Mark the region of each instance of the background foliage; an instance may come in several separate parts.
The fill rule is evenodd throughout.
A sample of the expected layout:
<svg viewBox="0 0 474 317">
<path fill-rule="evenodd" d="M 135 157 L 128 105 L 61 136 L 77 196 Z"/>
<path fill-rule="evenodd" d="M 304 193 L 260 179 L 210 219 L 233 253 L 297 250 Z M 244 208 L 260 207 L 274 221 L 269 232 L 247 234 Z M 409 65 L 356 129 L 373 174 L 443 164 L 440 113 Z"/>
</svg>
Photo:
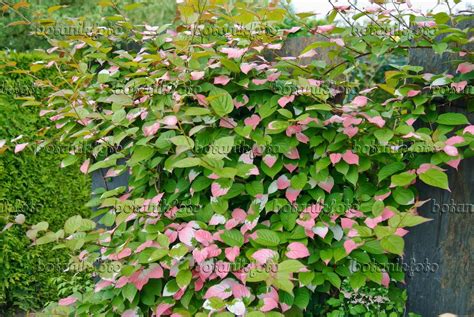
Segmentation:
<svg viewBox="0 0 474 317">
<path fill-rule="evenodd" d="M 58 229 L 68 217 L 77 214 L 87 216 L 90 212 L 84 205 L 90 197 L 90 179 L 71 166 L 60 170 L 59 165 L 66 154 L 67 143 L 62 148 L 49 146 L 48 151 L 41 151 L 36 154 L 31 151 L 26 151 L 21 155 L 15 155 L 8 151 L 0 155 L 0 193 L 1 221 L 4 225 L 7 214 L 13 216 L 23 213 L 26 217 L 26 223 L 32 224 L 47 220 L 52 229 Z M 87 280 L 61 271 L 66 269 L 70 254 L 65 250 L 54 250 L 46 245 L 33 249 L 23 227 L 15 227 L 0 234 L 0 315 L 7 315 L 19 308 L 23 310 L 40 309 L 46 302 L 56 300 L 61 296 L 68 295 L 58 293 L 59 283 L 66 283 L 60 286 L 68 288 L 70 292 L 84 286 Z M 11 92 L 16 90 L 20 95 L 26 91 L 33 92 L 37 98 L 47 94 L 45 89 L 33 89 L 33 80 L 27 77 L 6 72 L 0 68 L 0 85 L 10 93 L 0 95 L 0 139 L 11 139 L 20 135 L 30 139 L 37 139 L 37 131 L 46 126 L 46 120 L 39 118 L 37 107 L 23 107 Z M 1 55 L 1 68 L 6 61 L 16 62 L 19 67 L 25 67 L 44 56 L 32 53 Z M 54 80 L 54 72 L 46 70 L 38 74 L 39 77 Z M 68 281 L 74 281 L 75 285 L 66 285 Z"/>
<path fill-rule="evenodd" d="M 85 0 L 44 0 L 40 1 L 29 1 L 27 6 L 18 9 L 25 17 L 31 21 L 39 19 L 47 19 L 52 18 L 56 20 L 58 25 L 66 25 L 68 22 L 68 17 L 83 17 L 84 25 L 99 25 L 105 22 L 100 20 L 104 16 L 116 13 L 116 9 L 109 7 L 101 7 L 100 3 L 106 3 L 111 1 Z M 18 16 L 14 13 L 10 11 L 0 12 L 0 50 L 10 49 L 22 51 L 48 47 L 48 43 L 44 38 L 40 37 L 31 36 L 31 32 L 35 30 L 34 26 L 21 24 L 8 27 L 8 25 L 18 20 Z M 112 1 L 117 4 L 117 8 L 126 12 L 127 5 L 132 5 L 128 15 L 132 23 L 140 24 L 145 22 L 154 25 L 161 25 L 165 23 L 170 23 L 174 19 L 176 10 L 176 0 L 146 0 L 142 1 L 128 0 Z M 48 13 L 48 8 L 56 6 L 65 6 L 60 10 Z M 13 4 L 25 1 L 0 1 L 0 3 L 9 3 Z"/>
<path fill-rule="evenodd" d="M 70 217 L 61 230 L 31 229 L 36 232 L 47 231 L 34 242 L 38 245 L 61 240 L 60 247 L 69 247 L 80 261 L 94 263 L 100 259 L 105 263 L 120 262 L 123 266 L 118 275 L 103 274 L 94 292 L 80 290 L 58 302 L 61 310 L 82 315 L 111 316 L 120 312 L 124 316 L 148 315 L 157 310 L 178 313 L 184 316 L 206 316 L 210 310 L 217 316 L 243 315 L 260 316 L 271 310 L 271 316 L 300 316 L 309 305 L 317 314 L 378 316 L 403 314 L 405 295 L 397 286 L 404 278 L 403 274 L 387 265 L 403 254 L 405 229 L 427 221 L 415 213 L 420 204 L 413 184 L 417 181 L 448 190 L 448 180 L 444 168 L 456 168 L 462 158 L 472 155 L 474 129 L 464 115 L 440 112 L 449 108 L 450 102 L 462 98 L 461 89 L 473 81 L 472 53 L 463 51 L 469 31 L 448 27 L 449 15 L 435 15 L 429 22 L 411 12 L 405 14 L 416 23 L 429 23 L 438 33 L 450 33 L 441 43 L 431 38 L 366 34 L 362 37 L 352 35 L 349 28 L 331 26 L 336 16 L 350 9 L 336 8 L 322 25 L 309 27 L 310 33 L 326 34 L 326 40 L 313 42 L 296 57 L 264 59 L 259 53 L 279 50 L 288 33 L 299 32 L 298 28 L 280 29 L 278 34 L 260 34 L 256 39 L 236 34 L 207 38 L 194 35 L 199 23 L 221 27 L 258 22 L 278 25 L 286 16 L 286 11 L 275 7 L 256 9 L 237 3 L 235 7 L 215 6 L 223 1 L 210 1 L 210 12 L 205 12 L 198 1 L 190 0 L 179 9 L 183 20 L 177 33 L 160 27 L 137 32 L 125 17 L 113 17 L 127 31 L 120 40 L 115 37 L 92 39 L 85 36 L 52 42 L 59 55 L 45 56 L 43 63 L 17 69 L 32 76 L 54 65 L 63 80 L 58 83 L 42 83 L 57 91 L 40 101 L 28 100 L 26 104 L 43 106 L 57 123 L 61 133 L 79 141 L 89 140 L 102 155 L 87 158 L 71 155 L 62 160 L 67 166 L 79 161 L 84 174 L 105 167 L 112 178 L 126 170 L 116 162 L 123 158 L 132 174 L 130 186 L 102 192 L 91 204 L 99 207 L 100 223 L 114 230 L 95 229 L 95 222 L 78 216 Z M 448 51 L 460 55 L 457 74 L 422 74 L 422 67 L 392 65 L 382 74 L 375 68 L 386 54 L 404 58 L 413 45 L 440 54 Z M 318 80 L 331 80 L 356 90 L 343 100 L 324 94 L 281 93 L 272 83 L 285 80 L 303 88 L 318 86 Z M 262 272 L 254 267 L 250 273 L 235 272 L 206 276 L 199 270 L 204 261 L 232 262 L 236 260 L 278 264 L 278 272 Z M 411 159 L 403 152 L 357 152 L 357 146 L 398 144 L 417 145 L 427 145 L 432 149 Z M 172 82 L 183 91 L 121 94 L 110 88 L 124 85 L 159 86 L 164 82 Z M 261 153 L 256 149 L 243 154 L 231 151 L 238 143 L 253 147 L 275 145 L 277 152 Z M 381 8 L 374 7 L 350 17 L 366 16 L 387 19 Z M 135 43 L 141 50 L 115 51 L 124 39 Z M 349 303 L 350 293 L 364 295 L 369 302 Z M 191 215 L 178 212 L 184 200 L 194 207 Z M 321 47 L 329 58 L 314 58 L 308 66 L 301 59 L 317 56 Z M 211 146 L 226 150 L 222 153 L 201 152 L 196 149 Z M 434 85 L 452 89 L 441 96 L 432 91 Z M 130 215 L 124 207 L 143 206 L 142 212 Z M 353 267 L 357 264 L 370 264 L 375 270 L 364 271 Z M 114 154 L 107 151 L 108 145 L 125 145 Z M 346 202 L 351 205 L 341 211 L 337 206 Z M 159 205 L 158 210 L 147 209 L 151 203 Z M 284 212 L 291 205 L 295 213 Z"/>
</svg>

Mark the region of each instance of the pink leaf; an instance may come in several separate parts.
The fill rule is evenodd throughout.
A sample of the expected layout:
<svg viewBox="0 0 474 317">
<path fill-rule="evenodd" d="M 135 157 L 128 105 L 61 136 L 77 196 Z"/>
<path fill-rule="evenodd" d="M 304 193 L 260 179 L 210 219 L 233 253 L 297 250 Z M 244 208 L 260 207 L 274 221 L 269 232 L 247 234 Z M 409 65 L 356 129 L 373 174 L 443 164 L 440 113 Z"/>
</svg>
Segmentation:
<svg viewBox="0 0 474 317">
<path fill-rule="evenodd" d="M 258 115 L 254 114 L 252 116 L 247 118 L 244 120 L 244 124 L 247 126 L 251 126 L 253 131 L 254 130 L 255 130 L 259 123 L 260 123 L 261 119 Z"/>
<path fill-rule="evenodd" d="M 18 144 L 15 146 L 14 153 L 18 153 L 24 150 L 29 143 L 21 143 L 23 144 Z"/>
<path fill-rule="evenodd" d="M 372 218 L 368 217 L 364 222 L 368 227 L 372 229 L 376 227 L 378 224 L 379 223 L 383 221 L 381 216 L 377 216 L 379 217 Z"/>
<path fill-rule="evenodd" d="M 155 122 L 154 124 L 146 126 L 143 127 L 143 132 L 145 137 L 148 137 L 156 134 L 160 127 L 160 123 L 159 122 Z"/>
<path fill-rule="evenodd" d="M 349 239 L 344 242 L 344 248 L 347 254 L 350 254 L 353 250 L 357 248 L 358 246 L 353 240 Z"/>
<path fill-rule="evenodd" d="M 381 283 L 384 287 L 388 288 L 389 287 L 390 279 L 389 274 L 386 272 L 382 272 L 382 279 Z"/>
<path fill-rule="evenodd" d="M 341 218 L 341 227 L 344 229 L 348 229 L 352 228 L 355 223 L 357 222 L 349 218 Z"/>
<path fill-rule="evenodd" d="M 225 299 L 231 296 L 232 294 L 231 288 L 227 285 L 223 283 L 212 286 L 212 287 L 209 288 L 204 296 L 205 299 L 210 299 L 208 298 L 216 297 L 221 299 Z"/>
<path fill-rule="evenodd" d="M 199 80 L 203 78 L 205 74 L 205 72 L 203 71 L 194 71 L 192 72 L 191 73 L 191 79 L 194 80 Z"/>
<path fill-rule="evenodd" d="M 391 195 L 391 191 L 388 191 L 387 193 L 380 195 L 374 196 L 374 199 L 378 201 L 382 201 L 384 200 Z"/>
<path fill-rule="evenodd" d="M 291 203 L 295 202 L 301 191 L 302 190 L 291 189 L 293 188 L 287 188 L 285 195 L 285 196 L 288 200 Z"/>
<path fill-rule="evenodd" d="M 227 85 L 230 81 L 231 80 L 228 76 L 220 75 L 222 76 L 215 77 L 214 80 L 214 84 L 216 84 Z"/>
<path fill-rule="evenodd" d="M 317 53 L 314 49 L 312 49 L 303 54 L 299 55 L 299 58 L 310 58 L 318 54 Z"/>
<path fill-rule="evenodd" d="M 446 163 L 448 165 L 456 169 L 457 170 L 459 165 L 461 161 L 461 159 L 455 159 L 453 160 L 452 160 Z"/>
<path fill-rule="evenodd" d="M 125 311 L 121 314 L 121 317 L 139 317 L 139 315 L 137 313 L 136 308 L 134 309 L 129 309 Z"/>
<path fill-rule="evenodd" d="M 171 304 L 166 303 L 162 303 L 158 305 L 156 309 L 156 317 L 167 316 L 165 315 L 169 315 L 172 313 L 168 313 L 170 308 L 174 306 Z"/>
<path fill-rule="evenodd" d="M 338 163 L 342 158 L 342 154 L 338 153 L 333 153 L 331 154 L 330 155 L 330 159 L 332 164 L 334 165 Z"/>
<path fill-rule="evenodd" d="M 435 21 L 420 21 L 416 23 L 418 24 L 417 25 L 421 27 L 427 27 L 431 28 L 436 26 L 437 25 Z"/>
<path fill-rule="evenodd" d="M 279 99 L 278 102 L 279 105 L 284 108 L 287 104 L 293 102 L 295 98 L 295 96 L 293 95 L 291 96 L 284 96 Z"/>
<path fill-rule="evenodd" d="M 331 193 L 332 189 L 334 185 L 334 179 L 331 177 L 330 177 L 324 182 L 320 182 L 318 185 L 324 190 L 329 193 Z"/>
<path fill-rule="evenodd" d="M 112 254 L 107 257 L 111 260 L 119 260 L 129 256 L 132 254 L 132 250 L 129 248 L 125 248 L 117 254 Z"/>
<path fill-rule="evenodd" d="M 284 155 L 290 159 L 296 160 L 301 158 L 300 157 L 297 147 L 293 148 L 288 152 L 284 154 Z"/>
<path fill-rule="evenodd" d="M 278 254 L 274 251 L 270 249 L 261 249 L 252 254 L 252 256 L 251 257 L 256 260 L 259 265 L 263 265 L 270 259 L 277 255 Z"/>
<path fill-rule="evenodd" d="M 474 125 L 469 125 L 471 126 L 467 126 L 463 131 L 463 134 L 469 133 L 474 135 Z"/>
<path fill-rule="evenodd" d="M 331 39 L 330 42 L 336 43 L 338 46 L 343 47 L 345 46 L 345 42 L 342 40 L 344 39 L 338 38 L 334 39 Z"/>
<path fill-rule="evenodd" d="M 247 73 L 254 68 L 254 65 L 246 63 L 244 63 L 240 65 L 240 67 L 241 71 L 245 74 L 249 74 Z"/>
<path fill-rule="evenodd" d="M 252 82 L 256 85 L 263 85 L 269 80 L 265 79 L 252 79 Z"/>
<path fill-rule="evenodd" d="M 58 301 L 59 306 L 68 306 L 74 304 L 77 300 L 77 298 L 72 296 L 71 296 L 64 298 Z"/>
<path fill-rule="evenodd" d="M 316 227 L 311 230 L 315 233 L 315 234 L 319 236 L 320 236 L 323 240 L 327 234 L 329 230 L 329 228 L 327 227 Z"/>
<path fill-rule="evenodd" d="M 192 238 L 196 237 L 195 236 L 195 231 L 192 227 L 188 226 L 178 232 L 178 236 L 180 241 L 186 245 L 188 246 L 192 246 Z"/>
<path fill-rule="evenodd" d="M 306 144 L 308 143 L 310 139 L 304 134 L 300 132 L 297 132 L 296 135 L 297 140 L 301 142 L 302 143 Z"/>
<path fill-rule="evenodd" d="M 146 277 L 149 278 L 158 279 L 163 278 L 164 274 L 162 267 L 158 264 L 152 264 L 152 266 L 148 269 L 146 271 Z"/>
<path fill-rule="evenodd" d="M 228 58 L 232 58 L 236 59 L 242 57 L 248 49 L 246 48 L 242 49 L 234 48 L 223 48 L 222 47 L 221 52 L 227 54 Z"/>
<path fill-rule="evenodd" d="M 288 250 L 286 254 L 287 257 L 291 259 L 297 259 L 307 257 L 310 255 L 307 247 L 303 244 L 299 242 L 293 242 L 288 245 Z"/>
<path fill-rule="evenodd" d="M 397 228 L 397 231 L 396 229 L 395 234 L 401 237 L 405 236 L 409 231 L 406 230 L 402 228 Z"/>
<path fill-rule="evenodd" d="M 465 63 L 459 64 L 458 69 L 457 67 L 457 72 L 464 74 L 469 73 L 474 70 L 474 64 L 468 63 L 467 62 Z"/>
<path fill-rule="evenodd" d="M 457 93 L 461 93 L 464 90 L 468 83 L 467 81 L 464 81 L 456 83 L 451 83 L 451 87 L 455 89 Z"/>
<path fill-rule="evenodd" d="M 212 182 L 211 188 L 212 196 L 214 197 L 218 197 L 226 195 L 229 190 L 229 188 L 222 188 L 219 183 L 215 182 L 213 184 Z"/>
<path fill-rule="evenodd" d="M 197 241 L 205 246 L 207 246 L 213 242 L 212 234 L 209 232 L 205 230 L 200 229 L 195 232 L 195 238 Z"/>
<path fill-rule="evenodd" d="M 295 26 L 295 27 L 290 28 L 292 29 L 284 30 L 286 34 L 287 33 L 295 33 L 301 29 L 301 27 L 299 27 Z"/>
<path fill-rule="evenodd" d="M 371 123 L 376 125 L 381 128 L 385 125 L 386 122 L 385 121 L 382 117 L 379 116 L 373 117 L 366 116 L 366 119 Z"/>
<path fill-rule="evenodd" d="M 362 107 L 366 105 L 367 105 L 368 99 L 367 97 L 363 96 L 356 96 L 352 102 L 353 105 L 358 107 Z"/>
<path fill-rule="evenodd" d="M 286 175 L 281 175 L 277 180 L 277 186 L 279 190 L 283 190 L 289 187 L 290 186 L 290 182 Z"/>
<path fill-rule="evenodd" d="M 452 156 L 458 156 L 459 153 L 457 148 L 453 146 L 449 145 L 446 145 L 443 149 L 443 150 L 447 155 Z"/>
<path fill-rule="evenodd" d="M 84 174 L 86 174 L 89 168 L 90 160 L 91 159 L 88 159 L 83 162 L 83 163 L 80 167 L 80 171 Z"/>
<path fill-rule="evenodd" d="M 414 97 L 420 94 L 422 92 L 419 90 L 410 90 L 409 92 L 408 90 L 407 96 L 410 97 Z"/>
<path fill-rule="evenodd" d="M 353 127 L 352 126 L 344 128 L 343 133 L 350 137 L 351 138 L 355 136 L 358 132 L 359 131 L 358 127 Z"/>
<path fill-rule="evenodd" d="M 317 33 L 327 33 L 331 31 L 335 28 L 335 25 L 321 25 L 323 26 L 318 26 L 316 32 Z"/>
<path fill-rule="evenodd" d="M 342 155 L 342 159 L 347 163 L 351 165 L 359 165 L 359 157 L 358 155 L 353 153 L 352 151 L 348 150 Z"/>
<path fill-rule="evenodd" d="M 236 127 L 237 125 L 237 123 L 231 118 L 221 118 L 219 124 L 220 127 L 232 129 Z"/>
<path fill-rule="evenodd" d="M 294 164 L 284 164 L 285 168 L 291 173 L 293 173 L 294 169 L 295 171 L 298 166 Z"/>
<path fill-rule="evenodd" d="M 178 122 L 177 116 L 171 115 L 163 118 L 162 122 L 167 126 L 175 126 Z M 154 134 L 157 132 L 153 133 Z M 159 125 L 158 126 L 159 128 Z"/>
<path fill-rule="evenodd" d="M 460 143 L 462 143 L 466 140 L 463 137 L 459 136 L 454 136 L 450 138 L 445 142 L 446 145 L 450 145 L 453 146 Z"/>
<path fill-rule="evenodd" d="M 94 292 L 96 292 L 96 293 L 109 286 L 112 285 L 112 281 L 104 280 L 102 280 L 96 284 L 95 287 Z"/>
<path fill-rule="evenodd" d="M 278 302 L 275 300 L 271 298 L 264 298 L 263 300 L 264 304 L 260 309 L 260 311 L 265 312 L 271 311 L 272 310 L 278 307 Z"/>
<path fill-rule="evenodd" d="M 235 246 L 234 247 L 230 247 L 225 249 L 225 255 L 228 260 L 232 262 L 234 262 L 236 258 L 240 253 L 240 248 Z"/>
<path fill-rule="evenodd" d="M 272 155 L 265 155 L 267 156 L 263 157 L 263 161 L 268 167 L 272 168 L 276 162 L 277 161 L 277 157 Z"/>
<path fill-rule="evenodd" d="M 194 260 L 199 264 L 203 263 L 206 259 L 208 255 L 208 253 L 206 249 L 200 250 L 196 248 L 197 249 L 194 249 L 192 253 L 193 257 Z"/>
</svg>

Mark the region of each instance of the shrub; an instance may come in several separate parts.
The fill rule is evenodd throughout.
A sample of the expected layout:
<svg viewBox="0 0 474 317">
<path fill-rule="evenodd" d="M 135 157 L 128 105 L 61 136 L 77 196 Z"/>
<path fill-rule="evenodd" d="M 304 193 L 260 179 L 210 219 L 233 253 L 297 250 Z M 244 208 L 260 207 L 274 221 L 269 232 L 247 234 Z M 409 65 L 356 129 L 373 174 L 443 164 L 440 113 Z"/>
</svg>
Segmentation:
<svg viewBox="0 0 474 317">
<path fill-rule="evenodd" d="M 322 314 L 340 314 L 334 307 L 347 306 L 340 296 L 349 291 L 387 296 L 392 302 L 385 307 L 393 315 L 402 315 L 405 295 L 396 285 L 404 279 L 403 272 L 392 271 L 388 263 L 403 255 L 405 229 L 428 221 L 415 212 L 420 205 L 414 183 L 419 182 L 449 190 L 445 168 L 456 168 L 463 157 L 472 154 L 474 129 L 462 113 L 440 113 L 439 96 L 449 101 L 465 98 L 458 89 L 472 81 L 473 67 L 463 45 L 467 43 L 467 30 L 446 27 L 446 22 L 464 19 L 438 14 L 428 21 L 400 4 L 400 15 L 392 17 L 379 4 L 358 12 L 355 8 L 335 7 L 323 24 L 309 30 L 327 39 L 313 42 L 297 56 L 276 57 L 288 34 L 298 32 L 300 28 L 278 29 L 288 12 L 275 6 L 260 9 L 241 4 L 219 6 L 216 2 L 187 1 L 179 7 L 182 22 L 171 31 L 164 27 L 134 27 L 123 17 L 114 17 L 120 27 L 126 28 L 126 39 L 142 47 L 137 53 L 114 49 L 124 37 L 72 38 L 67 42 L 51 41 L 60 57 L 50 56 L 28 74 L 54 65 L 63 81 L 57 85 L 47 84 L 55 91 L 40 102 L 66 139 L 94 144 L 94 155 L 82 161 L 79 169 L 86 174 L 107 167 L 107 178 L 129 171 L 131 175 L 129 186 L 104 191 L 88 204 L 99 207 L 100 229 L 95 222 L 76 215 L 68 219 L 62 229 L 55 232 L 38 227 L 31 229 L 41 237 L 32 239 L 37 246 L 59 240 L 59 246 L 73 249 L 76 261 L 120 266 L 120 272 L 103 272 L 94 292 L 78 292 L 59 301 L 56 310 L 80 316 L 143 316 L 154 315 L 207 316 L 266 316 L 302 316 L 313 294 L 323 300 L 313 305 Z M 422 74 L 423 68 L 413 65 L 395 66 L 382 77 L 369 77 L 361 90 L 350 82 L 357 71 L 377 64 L 381 55 L 405 56 L 415 46 L 439 53 L 449 52 L 461 55 L 456 74 Z M 364 15 L 386 24 L 407 17 L 415 24 L 432 28 L 434 33 L 353 35 L 352 27 L 336 27 L 333 22 L 338 14 L 351 23 Z M 412 158 L 399 148 L 417 146 L 421 143 L 431 149 Z M 355 97 L 341 101 L 335 99 L 339 89 L 355 88 Z M 457 91 L 441 96 L 430 87 L 450 85 Z M 209 26 L 233 31 L 205 35 L 200 31 Z M 327 49 L 328 60 L 310 59 L 322 47 Z M 288 83 L 299 88 L 286 94 L 275 88 Z M 390 150 L 373 153 L 362 150 L 373 145 Z M 66 166 L 80 160 L 72 154 L 62 162 Z M 239 23 L 250 29 L 251 33 L 233 29 Z M 356 264 L 370 264 L 371 270 L 358 270 Z M 434 41 L 437 34 L 450 33 L 441 41 Z M 7 143 L 21 151 L 23 146 Z M 271 62 L 262 56 L 274 56 Z M 368 311 L 370 317 L 380 312 Z"/>
<path fill-rule="evenodd" d="M 0 155 L 0 195 L 1 221 L 4 226 L 7 215 L 14 217 L 23 213 L 26 217 L 26 223 L 33 224 L 48 220 L 51 230 L 58 230 L 69 216 L 80 214 L 87 217 L 90 213 L 84 205 L 90 197 L 90 179 L 71 167 L 60 170 L 59 164 L 65 156 L 67 144 L 62 144 L 61 147 L 48 146 L 47 151 L 41 151 L 35 154 L 33 148 L 20 155 L 15 155 L 9 151 Z M 17 227 L 0 234 L 1 255 L 0 260 L 0 310 L 2 317 L 18 309 L 27 310 L 41 309 L 48 301 L 57 301 L 59 296 L 66 296 L 70 294 L 58 294 L 58 285 L 50 279 L 60 277 L 66 280 L 72 279 L 72 273 L 64 273 L 70 258 L 68 250 L 53 250 L 48 245 L 32 249 L 30 240 L 26 237 L 24 228 Z M 46 120 L 39 118 L 35 107 L 22 107 L 20 102 L 14 98 L 16 93 L 19 96 L 32 93 L 39 98 L 46 95 L 47 90 L 32 89 L 33 79 L 2 71 L 0 75 L 0 82 L 5 93 L 0 93 L 0 139 L 11 139 L 21 135 L 26 139 L 33 140 L 37 138 L 36 134 L 39 129 L 47 127 Z M 45 55 L 31 54 L 10 54 L 1 56 L 3 62 L 16 62 L 18 67 L 29 67 L 29 64 L 43 58 Z M 46 70 L 39 76 L 43 78 L 54 78 L 54 72 Z"/>
<path fill-rule="evenodd" d="M 72 33 L 97 29 L 103 16 L 114 14 L 116 9 L 108 6 L 104 7 L 100 4 L 108 1 L 84 0 L 79 2 L 70 0 L 43 0 L 30 2 L 20 1 L 9 10 L 3 10 L 0 26 L 5 32 L 0 33 L 0 50 L 10 49 L 20 51 L 26 51 L 41 48 L 45 49 L 49 46 L 46 38 L 40 35 L 34 36 L 34 32 L 39 32 L 50 27 L 53 32 L 47 35 L 53 38 L 69 35 L 76 35 Z M 161 0 L 157 2 L 148 0 L 138 2 L 129 0 L 115 1 L 126 11 L 135 8 L 130 15 L 131 23 L 140 23 L 145 20 L 149 23 L 158 25 L 172 22 L 175 12 L 176 0 Z M 18 12 L 32 23 L 18 23 Z M 67 17 L 75 17 L 84 16 L 80 24 L 76 21 L 69 21 Z M 76 26 L 75 31 L 70 31 L 69 26 Z M 48 22 L 50 18 L 54 19 L 55 23 Z M 3 2 L 0 3 L 3 7 Z"/>
</svg>

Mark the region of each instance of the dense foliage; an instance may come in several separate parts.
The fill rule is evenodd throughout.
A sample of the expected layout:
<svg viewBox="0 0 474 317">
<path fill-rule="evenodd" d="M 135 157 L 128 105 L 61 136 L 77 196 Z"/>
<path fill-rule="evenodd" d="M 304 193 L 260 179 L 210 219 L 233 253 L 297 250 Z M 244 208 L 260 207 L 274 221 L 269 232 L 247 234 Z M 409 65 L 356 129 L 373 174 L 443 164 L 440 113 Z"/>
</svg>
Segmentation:
<svg viewBox="0 0 474 317">
<path fill-rule="evenodd" d="M 21 214 L 25 215 L 26 223 L 31 225 L 45 220 L 49 222 L 50 230 L 58 230 L 69 217 L 78 214 L 87 216 L 91 213 L 84 205 L 90 198 L 90 180 L 73 167 L 60 170 L 58 166 L 67 153 L 67 144 L 53 144 L 35 154 L 33 147 L 19 155 L 3 149 L 0 158 L 0 221 L 3 229 L 8 217 L 17 217 Z M 24 228 L 15 227 L 0 234 L 0 315 L 6 316 L 18 309 L 27 310 L 36 310 L 42 308 L 48 301 L 55 301 L 79 289 L 83 289 L 84 281 L 72 276 L 78 272 L 64 272 L 70 259 L 69 250 L 53 250 L 47 245 L 31 249 L 31 241 L 26 237 Z M 37 131 L 47 126 L 47 121 L 38 117 L 37 108 L 23 107 L 15 97 L 33 95 L 39 98 L 46 96 L 46 91 L 33 88 L 33 78 L 5 71 L 3 62 L 0 66 L 0 139 L 13 139 L 22 134 L 24 139 L 33 140 L 38 138 Z M 31 63 L 44 58 L 44 54 L 12 54 L 2 56 L 2 61 L 14 62 L 20 68 L 28 67 Z M 55 78 L 55 72 L 45 69 L 39 76 L 43 78 Z M 69 292 L 58 292 L 61 283 L 69 283 Z"/>
<path fill-rule="evenodd" d="M 100 227 L 93 221 L 79 216 L 69 217 L 62 230 L 52 231 L 38 226 L 29 230 L 36 245 L 54 242 L 75 252 L 74 261 L 120 268 L 116 270 L 103 270 L 93 292 L 78 292 L 60 301 L 56 310 L 79 316 L 162 316 L 234 316 L 299 316 L 307 307 L 313 294 L 322 300 L 314 305 L 322 315 L 402 316 L 405 295 L 396 285 L 404 280 L 403 272 L 393 271 L 388 263 L 403 254 L 406 229 L 427 221 L 415 212 L 422 204 L 413 185 L 418 182 L 449 190 L 446 168 L 456 168 L 462 158 L 473 155 L 474 128 L 463 114 L 449 112 L 449 105 L 456 100 L 472 101 L 462 92 L 473 80 L 472 54 L 466 50 L 470 30 L 456 28 L 457 23 L 469 17 L 440 14 L 424 17 L 413 12 L 408 4 L 395 2 L 393 11 L 379 4 L 364 8 L 336 6 L 324 22 L 305 30 L 307 14 L 292 15 L 296 28 L 281 28 L 288 12 L 277 6 L 254 8 L 242 3 L 188 0 L 179 7 L 181 22 L 174 26 L 133 26 L 125 17 L 113 16 L 123 33 L 92 38 L 84 35 L 60 41 L 50 40 L 52 54 L 26 71 L 32 75 L 44 68 L 56 69 L 63 81 L 57 84 L 38 79 L 36 83 L 55 90 L 42 100 L 28 100 L 25 104 L 37 104 L 60 132 L 62 139 L 78 143 L 89 142 L 95 146 L 92 156 L 83 161 L 74 153 L 63 160 L 62 167 L 79 162 L 83 174 L 107 167 L 110 179 L 128 171 L 131 175 L 129 185 L 103 192 L 88 204 L 99 207 Z M 383 56 L 406 56 L 411 48 L 425 49 L 428 54 L 455 53 L 456 73 L 427 74 L 417 65 L 391 65 L 382 78 L 371 76 L 354 84 L 360 70 L 373 68 Z M 319 37 L 296 56 L 278 56 L 287 36 L 304 30 Z M 355 31 L 362 17 L 385 32 Z M 31 144 L 23 141 L 4 144 L 19 154 Z M 407 32 L 390 33 L 382 26 L 399 23 Z M 136 51 L 120 49 L 124 40 L 140 48 Z M 346 26 L 336 26 L 336 16 L 345 20 Z M 363 299 L 344 300 L 353 293 Z"/>
<path fill-rule="evenodd" d="M 172 22 L 176 9 L 176 0 L 164 0 L 156 1 L 150 0 L 140 1 L 124 0 L 112 1 L 84 0 L 78 1 L 68 0 L 21 1 L 0 1 L 1 14 L 0 19 L 0 28 L 7 31 L 0 33 L 0 50 L 12 49 L 18 51 L 23 51 L 41 48 L 45 49 L 49 46 L 46 38 L 32 35 L 49 29 L 53 31 L 46 35 L 54 38 L 72 36 L 84 31 L 94 31 L 104 23 L 99 22 L 103 15 L 111 16 L 121 10 L 128 13 L 131 23 L 143 23 L 143 21 L 158 25 Z M 18 14 L 22 15 L 24 19 L 18 21 Z M 70 17 L 81 17 L 80 19 L 70 19 Z M 110 2 L 117 5 L 109 6 Z M 11 6 L 4 6 L 10 2 Z"/>
</svg>

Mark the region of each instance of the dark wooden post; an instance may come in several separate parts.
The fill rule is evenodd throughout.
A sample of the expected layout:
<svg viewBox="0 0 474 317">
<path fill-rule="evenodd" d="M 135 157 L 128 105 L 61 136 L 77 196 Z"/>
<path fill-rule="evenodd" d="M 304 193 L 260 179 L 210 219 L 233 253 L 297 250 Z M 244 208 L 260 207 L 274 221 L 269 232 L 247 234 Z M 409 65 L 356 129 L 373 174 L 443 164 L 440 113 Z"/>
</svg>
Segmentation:
<svg viewBox="0 0 474 317">
<path fill-rule="evenodd" d="M 411 277 L 407 275 L 407 286 L 408 296 L 407 311 L 418 313 L 425 317 L 437 316 L 444 313 L 451 313 L 460 316 L 474 316 L 474 275 L 472 271 L 474 265 L 474 158 L 468 158 L 461 163 L 458 170 L 448 167 L 448 174 L 451 192 L 426 186 L 420 182 L 417 186 L 420 200 L 433 199 L 419 209 L 420 215 L 434 220 L 413 228 L 406 238 L 406 246 L 404 263 L 416 268 Z M 410 64 L 423 66 L 426 73 L 441 73 L 447 71 L 452 74 L 456 73 L 456 68 L 452 61 L 460 59 L 458 55 L 447 53 L 440 55 L 421 49 L 415 49 L 410 52 Z M 474 122 L 474 115 L 468 113 L 467 97 L 454 103 L 450 109 L 440 108 L 440 112 L 446 111 L 463 113 L 468 117 L 470 122 Z M 430 263 L 434 272 L 417 272 L 415 263 L 426 263 Z M 457 26 L 461 28 L 472 27 L 472 21 L 466 21 Z M 466 49 L 472 51 L 474 47 L 471 43 Z"/>
</svg>

